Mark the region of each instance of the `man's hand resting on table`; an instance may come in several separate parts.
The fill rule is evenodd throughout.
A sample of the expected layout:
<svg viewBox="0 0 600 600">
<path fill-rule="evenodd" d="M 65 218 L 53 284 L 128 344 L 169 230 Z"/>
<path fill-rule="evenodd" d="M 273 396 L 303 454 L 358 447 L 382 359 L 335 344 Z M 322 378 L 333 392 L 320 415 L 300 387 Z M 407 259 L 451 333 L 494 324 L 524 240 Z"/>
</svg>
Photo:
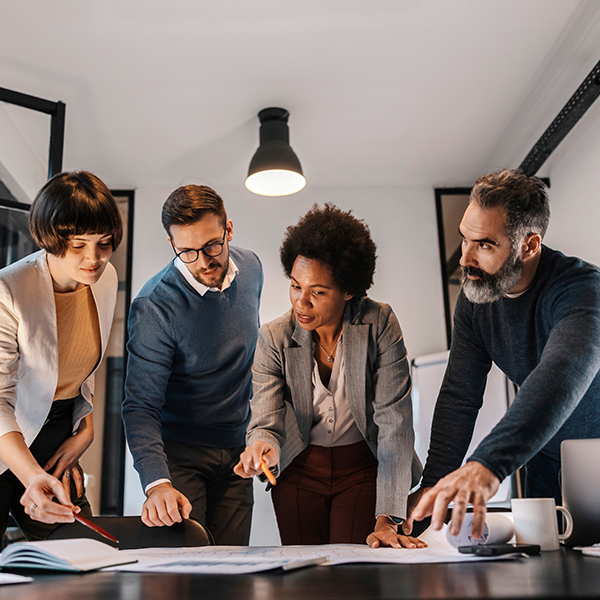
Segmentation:
<svg viewBox="0 0 600 600">
<path fill-rule="evenodd" d="M 181 522 L 183 518 L 189 518 L 192 508 L 190 503 L 187 498 L 173 487 L 171 483 L 166 482 L 157 485 L 148 490 L 147 498 L 143 506 L 141 518 L 143 523 L 150 527 L 159 526 L 170 526 L 177 522 Z"/>
<path fill-rule="evenodd" d="M 475 539 L 481 537 L 485 521 L 487 501 L 494 496 L 498 489 L 500 481 L 492 472 L 480 463 L 471 461 L 439 480 L 435 486 L 424 493 L 411 515 L 413 520 L 419 521 L 431 515 L 431 525 L 436 530 L 441 529 L 450 503 L 454 502 L 449 530 L 451 535 L 458 535 L 468 505 L 472 504 L 474 516 L 472 535 Z"/>
</svg>

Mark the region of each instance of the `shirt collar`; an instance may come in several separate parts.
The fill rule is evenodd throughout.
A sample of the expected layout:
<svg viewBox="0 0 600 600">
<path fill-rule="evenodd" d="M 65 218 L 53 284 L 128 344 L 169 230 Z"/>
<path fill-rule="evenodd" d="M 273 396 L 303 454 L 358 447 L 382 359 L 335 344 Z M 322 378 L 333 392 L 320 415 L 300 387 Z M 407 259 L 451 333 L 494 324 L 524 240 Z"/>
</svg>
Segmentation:
<svg viewBox="0 0 600 600">
<path fill-rule="evenodd" d="M 221 289 L 214 287 L 207 287 L 195 279 L 183 261 L 178 256 L 174 260 L 174 264 L 178 270 L 182 273 L 188 283 L 193 287 L 196 292 L 202 296 L 204 296 L 207 291 L 216 292 L 222 292 L 229 288 L 239 270 L 230 255 L 229 258 L 228 269 L 222 284 Z"/>
<path fill-rule="evenodd" d="M 531 287 L 529 287 L 522 291 L 522 292 L 510 294 L 511 293 L 505 293 L 504 296 L 505 298 L 512 299 L 517 298 L 521 296 L 527 292 L 530 288 Z"/>
</svg>

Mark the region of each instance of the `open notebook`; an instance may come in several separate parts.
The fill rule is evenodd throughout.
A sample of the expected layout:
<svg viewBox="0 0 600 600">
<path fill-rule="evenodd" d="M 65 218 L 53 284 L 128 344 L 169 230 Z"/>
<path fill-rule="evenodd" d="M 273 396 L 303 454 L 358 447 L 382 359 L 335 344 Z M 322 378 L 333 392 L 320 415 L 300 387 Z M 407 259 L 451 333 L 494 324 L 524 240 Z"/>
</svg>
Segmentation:
<svg viewBox="0 0 600 600">
<path fill-rule="evenodd" d="M 0 556 L 0 567 L 42 569 L 79 572 L 92 570 L 134 562 L 138 560 L 133 556 L 125 554 L 108 545 L 93 539 L 81 538 L 74 539 L 52 540 L 33 542 L 21 542 L 12 544 L 3 550 Z"/>
</svg>

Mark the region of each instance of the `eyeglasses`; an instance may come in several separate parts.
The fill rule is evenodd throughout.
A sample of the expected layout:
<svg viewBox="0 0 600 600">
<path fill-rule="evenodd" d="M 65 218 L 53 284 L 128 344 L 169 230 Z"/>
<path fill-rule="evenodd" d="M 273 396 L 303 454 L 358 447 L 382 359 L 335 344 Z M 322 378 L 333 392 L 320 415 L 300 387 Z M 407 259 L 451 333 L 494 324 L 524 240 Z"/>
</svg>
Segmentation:
<svg viewBox="0 0 600 600">
<path fill-rule="evenodd" d="M 212 242 L 199 249 L 189 249 L 178 252 L 171 240 L 171 244 L 175 253 L 176 257 L 181 259 L 185 264 L 193 263 L 198 260 L 200 252 L 209 258 L 213 258 L 222 255 L 227 229 L 225 229 L 222 241 L 220 242 Z"/>
</svg>

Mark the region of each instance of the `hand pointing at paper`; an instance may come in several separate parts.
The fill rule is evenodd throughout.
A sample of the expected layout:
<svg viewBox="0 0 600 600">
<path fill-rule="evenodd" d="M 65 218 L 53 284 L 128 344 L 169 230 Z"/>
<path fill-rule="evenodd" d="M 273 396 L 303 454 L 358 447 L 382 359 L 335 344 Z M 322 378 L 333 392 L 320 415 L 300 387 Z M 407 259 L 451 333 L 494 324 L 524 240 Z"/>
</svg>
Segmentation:
<svg viewBox="0 0 600 600">
<path fill-rule="evenodd" d="M 279 455 L 272 445 L 262 441 L 257 441 L 247 447 L 240 456 L 240 462 L 234 468 L 234 472 L 239 476 L 246 479 L 263 474 L 263 470 L 261 466 L 263 462 L 267 468 L 269 468 L 277 465 L 279 461 Z"/>
</svg>

